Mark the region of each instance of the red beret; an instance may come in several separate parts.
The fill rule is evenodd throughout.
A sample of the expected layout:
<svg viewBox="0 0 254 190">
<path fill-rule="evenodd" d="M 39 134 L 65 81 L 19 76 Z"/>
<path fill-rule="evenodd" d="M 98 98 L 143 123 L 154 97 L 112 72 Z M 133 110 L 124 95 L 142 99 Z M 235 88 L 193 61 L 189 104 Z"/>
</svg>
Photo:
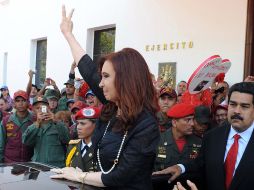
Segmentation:
<svg viewBox="0 0 254 190">
<path fill-rule="evenodd" d="M 182 118 L 190 115 L 194 115 L 194 106 L 190 104 L 182 103 L 178 103 L 173 106 L 168 110 L 167 115 L 172 118 Z"/>
<path fill-rule="evenodd" d="M 95 119 L 99 118 L 100 114 L 100 110 L 101 111 L 99 108 L 91 106 L 84 108 L 80 110 L 76 113 L 75 118 L 76 120 L 85 119 Z"/>
</svg>

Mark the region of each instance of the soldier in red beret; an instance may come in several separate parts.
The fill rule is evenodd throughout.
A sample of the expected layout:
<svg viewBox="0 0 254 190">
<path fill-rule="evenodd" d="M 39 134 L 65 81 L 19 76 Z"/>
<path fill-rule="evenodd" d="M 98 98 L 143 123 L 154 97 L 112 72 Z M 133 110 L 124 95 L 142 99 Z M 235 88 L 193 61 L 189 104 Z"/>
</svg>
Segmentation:
<svg viewBox="0 0 254 190">
<path fill-rule="evenodd" d="M 92 145 L 91 137 L 95 128 L 95 123 L 97 119 L 100 115 L 100 109 L 96 107 L 90 107 L 92 106 L 81 109 L 77 112 L 75 118 L 77 122 L 77 126 L 78 138 L 80 139 L 70 141 L 69 144 L 67 153 L 66 164 L 67 167 L 79 167 L 83 171 L 87 172 L 95 170 L 93 162 L 93 157 L 94 149 Z"/>
<path fill-rule="evenodd" d="M 193 131 L 194 121 L 193 123 L 194 115 L 194 106 L 189 104 L 179 103 L 171 107 L 167 113 L 167 114 L 172 120 L 172 127 L 163 133 L 161 135 L 161 139 L 157 151 L 157 155 L 155 163 L 155 171 L 159 171 L 176 164 L 180 162 L 181 163 L 191 160 L 196 158 L 198 154 L 201 147 L 201 139 L 193 135 Z M 159 184 L 156 184 L 156 189 L 173 188 L 168 185 L 167 180 Z M 185 177 L 179 181 L 186 181 Z M 189 175 L 187 179 L 193 179 Z M 193 177 L 196 177 L 195 174 Z"/>
</svg>

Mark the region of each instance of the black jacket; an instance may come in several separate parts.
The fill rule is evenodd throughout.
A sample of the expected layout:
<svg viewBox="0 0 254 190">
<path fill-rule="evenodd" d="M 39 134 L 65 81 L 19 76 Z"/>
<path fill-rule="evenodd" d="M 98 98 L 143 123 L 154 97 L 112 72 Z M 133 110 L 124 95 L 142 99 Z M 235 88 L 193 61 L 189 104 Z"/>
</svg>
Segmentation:
<svg viewBox="0 0 254 190">
<path fill-rule="evenodd" d="M 186 172 L 200 169 L 204 171 L 206 182 L 206 190 L 225 190 L 225 181 L 224 158 L 228 136 L 230 129 L 230 124 L 227 122 L 221 126 L 207 133 L 204 137 L 200 155 L 194 162 L 190 163 L 184 164 L 186 168 Z M 229 190 L 240 190 L 253 189 L 254 175 L 253 176 L 254 166 L 254 134 L 253 132 L 247 146 L 233 177 Z"/>
<path fill-rule="evenodd" d="M 128 132 L 119 160 L 119 162 L 116 166 L 113 171 L 108 174 L 102 174 L 102 183 L 108 187 L 107 189 L 117 189 L 121 190 L 134 189 L 147 190 L 152 189 L 151 176 L 153 165 L 155 159 L 157 146 L 160 138 L 158 124 L 155 116 L 144 109 L 137 119 L 132 125 L 135 126 L 130 130 Z M 102 140 L 102 137 L 107 124 L 99 121 L 97 124 L 94 135 L 92 139 L 96 151 L 99 144 L 100 150 L 100 156 L 103 169 L 107 171 L 113 165 L 113 161 L 116 157 L 122 140 L 123 134 L 114 132 L 111 132 L 111 126 Z M 107 102 L 102 92 L 98 85 L 100 81 L 96 66 L 88 55 L 84 55 L 81 59 L 78 65 L 80 73 L 100 101 L 105 105 Z"/>
</svg>

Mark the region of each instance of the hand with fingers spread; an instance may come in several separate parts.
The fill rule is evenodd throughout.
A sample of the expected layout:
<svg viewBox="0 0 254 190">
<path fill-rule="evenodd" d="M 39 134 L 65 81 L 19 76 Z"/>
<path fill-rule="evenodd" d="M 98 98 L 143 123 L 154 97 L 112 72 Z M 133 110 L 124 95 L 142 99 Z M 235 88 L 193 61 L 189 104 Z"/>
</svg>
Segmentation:
<svg viewBox="0 0 254 190">
<path fill-rule="evenodd" d="M 173 190 L 186 190 L 182 185 L 180 182 L 177 182 L 176 186 L 175 184 Z M 195 184 L 189 180 L 187 180 L 187 183 L 191 190 L 198 190 Z"/>
<path fill-rule="evenodd" d="M 182 171 L 180 166 L 176 165 L 172 166 L 160 171 L 153 172 L 152 175 L 157 175 L 166 174 L 164 175 L 168 174 L 172 174 L 172 176 L 168 181 L 168 183 L 170 183 L 175 180 L 175 179 L 181 175 Z"/>
<path fill-rule="evenodd" d="M 60 26 L 61 30 L 65 37 L 70 34 L 72 34 L 73 24 L 72 20 L 71 20 L 72 18 L 72 14 L 73 16 L 74 9 L 71 10 L 68 16 L 66 16 L 66 10 L 64 4 L 62 7 L 62 21 Z"/>
</svg>

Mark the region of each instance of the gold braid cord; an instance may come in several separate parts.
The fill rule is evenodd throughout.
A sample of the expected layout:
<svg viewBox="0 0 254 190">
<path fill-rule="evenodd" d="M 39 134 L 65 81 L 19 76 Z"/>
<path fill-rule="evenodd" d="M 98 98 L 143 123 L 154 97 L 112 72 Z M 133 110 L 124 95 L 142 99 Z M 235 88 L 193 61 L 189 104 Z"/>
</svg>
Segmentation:
<svg viewBox="0 0 254 190">
<path fill-rule="evenodd" d="M 66 159 L 66 167 L 70 167 L 71 161 L 74 154 L 75 153 L 77 148 L 76 147 L 76 146 L 72 148 Z"/>
</svg>

